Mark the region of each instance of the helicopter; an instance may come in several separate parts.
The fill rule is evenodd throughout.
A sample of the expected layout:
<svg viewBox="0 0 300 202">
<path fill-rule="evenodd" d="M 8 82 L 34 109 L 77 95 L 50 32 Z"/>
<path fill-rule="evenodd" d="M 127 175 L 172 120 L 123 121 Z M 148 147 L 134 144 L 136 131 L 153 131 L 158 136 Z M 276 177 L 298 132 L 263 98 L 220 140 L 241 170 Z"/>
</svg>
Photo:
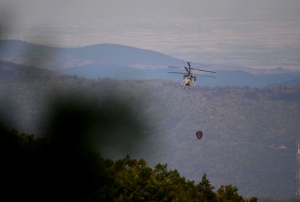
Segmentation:
<svg viewBox="0 0 300 202">
<path fill-rule="evenodd" d="M 194 74 L 193 75 L 192 70 L 202 71 L 204 72 L 215 73 L 217 72 L 204 70 L 199 69 L 191 68 L 191 66 L 189 62 L 187 62 L 188 66 L 188 68 L 184 66 L 186 72 L 168 72 L 170 73 L 183 74 L 183 82 L 181 83 L 181 87 L 186 87 L 190 89 L 192 86 L 194 89 L 195 85 L 195 82 L 197 78 L 197 76 L 203 76 L 216 78 L 213 76 L 204 75 Z M 181 68 L 179 67 L 167 66 L 170 68 Z"/>
</svg>

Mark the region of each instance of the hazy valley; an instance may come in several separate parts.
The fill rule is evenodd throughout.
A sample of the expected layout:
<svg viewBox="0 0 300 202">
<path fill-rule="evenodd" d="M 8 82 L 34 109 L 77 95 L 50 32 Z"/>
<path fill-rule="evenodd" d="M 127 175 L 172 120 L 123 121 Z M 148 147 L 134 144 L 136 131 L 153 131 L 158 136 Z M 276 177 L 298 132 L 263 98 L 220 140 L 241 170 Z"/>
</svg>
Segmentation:
<svg viewBox="0 0 300 202">
<path fill-rule="evenodd" d="M 240 193 L 246 196 L 270 196 L 275 198 L 288 197 L 293 197 L 295 192 L 295 180 L 296 168 L 295 163 L 296 141 L 299 137 L 300 103 L 300 92 L 299 85 L 290 86 L 286 85 L 275 88 L 225 87 L 217 87 L 199 86 L 192 90 L 184 90 L 178 86 L 178 82 L 163 79 L 135 80 L 117 80 L 109 78 L 87 79 L 82 77 L 65 75 L 47 70 L 28 66 L 22 66 L 7 62 L 1 61 L 1 90 L 1 105 L 2 117 L 6 117 L 6 124 L 11 127 L 27 133 L 33 133 L 38 137 L 45 130 L 40 122 L 48 116 L 47 107 L 50 101 L 75 96 L 74 101 L 83 100 L 87 103 L 101 105 L 103 100 L 111 100 L 112 106 L 115 100 L 127 102 L 135 109 L 135 115 L 140 117 L 147 127 L 140 135 L 144 139 L 130 149 L 126 147 L 126 142 L 137 141 L 133 139 L 124 140 L 122 136 L 113 136 L 98 145 L 99 150 L 104 156 L 114 159 L 123 158 L 127 152 L 134 158 L 143 158 L 152 166 L 158 163 L 167 163 L 169 168 L 176 169 L 184 176 L 192 180 L 198 181 L 205 172 L 214 186 L 218 187 L 222 184 L 232 184 L 238 187 Z M 200 141 L 196 139 L 195 132 L 202 129 L 204 136 Z M 129 133 L 119 128 L 115 128 L 120 135 Z"/>
</svg>

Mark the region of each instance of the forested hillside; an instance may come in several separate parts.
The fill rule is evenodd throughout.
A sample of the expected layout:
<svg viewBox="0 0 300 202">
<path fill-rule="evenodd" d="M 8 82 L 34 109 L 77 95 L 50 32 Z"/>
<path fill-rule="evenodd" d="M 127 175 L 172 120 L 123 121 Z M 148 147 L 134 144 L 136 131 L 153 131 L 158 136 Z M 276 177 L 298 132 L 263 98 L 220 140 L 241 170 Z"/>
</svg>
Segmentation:
<svg viewBox="0 0 300 202">
<path fill-rule="evenodd" d="M 78 142 L 74 141 L 68 137 L 68 143 L 64 139 L 69 134 L 61 133 L 59 137 L 55 138 L 56 134 L 51 135 L 46 138 L 34 138 L 35 135 L 19 134 L 17 130 L 7 131 L 0 121 L 1 148 L 1 158 L 3 165 L 2 170 L 5 176 L 1 180 L 3 194 L 1 196 L 12 201 L 51 201 L 55 200 L 64 201 L 109 201 L 113 202 L 134 201 L 192 201 L 199 202 L 204 201 L 253 202 L 257 202 L 257 198 L 253 197 L 246 199 L 238 194 L 238 187 L 230 185 L 223 185 L 215 191 L 205 173 L 198 184 L 180 175 L 177 170 L 168 170 L 167 165 L 158 163 L 153 169 L 149 167 L 144 159 L 136 160 L 127 155 L 123 158 L 116 161 L 104 158 L 96 151 L 91 147 L 83 147 L 82 141 Z M 80 138 L 87 139 L 81 132 Z M 78 118 L 80 114 L 72 113 Z"/>
<path fill-rule="evenodd" d="M 75 76 L 69 76 L 40 69 L 1 61 L 0 74 L 1 113 L 10 127 L 29 134 L 33 133 L 38 137 L 45 133 L 46 129 L 43 125 L 43 120 L 50 116 L 47 106 L 54 100 L 70 101 L 67 97 L 71 94 L 75 103 L 82 99 L 91 106 L 97 106 L 106 103 L 124 102 L 134 109 L 133 114 L 146 125 L 139 135 L 144 139 L 133 144 L 131 149 L 127 149 L 128 142 L 123 143 L 118 137 L 122 138 L 124 125 L 120 128 L 116 125 L 111 125 L 112 130 L 118 130 L 119 135 L 106 139 L 97 145 L 98 150 L 106 157 L 116 160 L 124 157 L 127 153 L 134 158 L 144 158 L 151 168 L 159 163 L 166 163 L 170 169 L 177 169 L 180 174 L 188 179 L 199 182 L 202 176 L 206 173 L 213 186 L 218 187 L 222 185 L 231 184 L 238 187 L 241 194 L 245 196 L 268 196 L 276 198 L 287 197 L 293 197 L 295 193 L 296 156 L 296 141 L 300 136 L 300 85 L 280 86 L 276 88 L 222 87 L 197 87 L 192 90 L 181 89 L 178 82 L 160 79 L 152 80 L 126 80 L 120 81 L 107 78 L 93 79 L 89 80 Z M 199 141 L 195 135 L 197 130 L 202 130 L 205 136 Z M 104 129 L 109 132 L 109 128 Z"/>
</svg>

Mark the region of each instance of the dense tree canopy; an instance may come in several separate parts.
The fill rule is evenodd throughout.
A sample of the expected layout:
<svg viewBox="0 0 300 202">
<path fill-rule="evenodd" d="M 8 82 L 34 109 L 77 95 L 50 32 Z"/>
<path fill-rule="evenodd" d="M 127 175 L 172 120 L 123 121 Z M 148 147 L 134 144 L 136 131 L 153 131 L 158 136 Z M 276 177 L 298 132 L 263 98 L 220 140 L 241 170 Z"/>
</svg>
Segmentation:
<svg viewBox="0 0 300 202">
<path fill-rule="evenodd" d="M 182 177 L 177 170 L 168 170 L 166 164 L 157 164 L 153 169 L 148 166 L 145 160 L 141 159 L 139 160 L 133 159 L 128 155 L 122 159 L 114 161 L 104 158 L 97 152 L 91 149 L 83 149 L 77 145 L 72 145 L 72 141 L 66 145 L 62 139 L 63 148 L 57 147 L 57 143 L 61 141 L 51 142 L 44 138 L 39 138 L 35 139 L 33 135 L 19 134 L 17 129 L 7 133 L 3 127 L 1 130 L 1 156 L 3 168 L 1 184 L 3 194 L 1 197 L 11 201 L 25 200 L 36 201 L 116 201 L 214 201 L 243 202 L 250 201 L 252 202 L 257 201 L 254 197 L 249 200 L 245 199 L 237 193 L 238 189 L 230 185 L 222 187 L 215 193 L 209 181 L 204 173 L 201 181 L 197 184 Z"/>
</svg>

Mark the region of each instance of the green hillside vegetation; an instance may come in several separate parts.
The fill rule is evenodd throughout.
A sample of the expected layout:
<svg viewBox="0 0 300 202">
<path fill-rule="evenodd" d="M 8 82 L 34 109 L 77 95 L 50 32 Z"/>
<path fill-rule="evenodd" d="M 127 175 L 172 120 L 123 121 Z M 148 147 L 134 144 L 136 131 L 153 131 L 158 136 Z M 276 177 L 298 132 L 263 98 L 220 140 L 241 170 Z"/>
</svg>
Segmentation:
<svg viewBox="0 0 300 202">
<path fill-rule="evenodd" d="M 192 90 L 183 90 L 178 83 L 166 80 L 128 80 L 120 81 L 107 78 L 94 79 L 90 80 L 75 76 L 69 76 L 32 67 L 15 65 L 16 64 L 1 61 L 0 68 L 0 74 L 1 114 L 5 119 L 4 124 L 38 137 L 43 137 L 47 128 L 43 127 L 43 122 L 50 114 L 47 107 L 53 100 L 64 100 L 64 97 L 74 97 L 74 102 L 83 99 L 89 106 L 96 106 L 118 100 L 119 103 L 124 103 L 133 108 L 132 114 L 146 126 L 139 134 L 138 138 L 129 139 L 136 144 L 132 144 L 118 138 L 123 135 L 123 125 L 111 125 L 105 130 L 113 129 L 120 134 L 96 143 L 97 150 L 106 158 L 112 159 L 111 164 L 117 163 L 128 153 L 133 159 L 126 158 L 120 161 L 127 162 L 136 159 L 145 159 L 149 165 L 144 165 L 145 171 L 155 176 L 155 170 L 158 163 L 166 163 L 171 171 L 166 171 L 182 180 L 182 176 L 195 182 L 183 180 L 185 186 L 197 187 L 205 173 L 212 186 L 219 188 L 223 185 L 232 185 L 231 189 L 239 188 L 239 193 L 244 196 L 269 196 L 275 198 L 294 197 L 296 186 L 295 176 L 296 172 L 296 141 L 300 136 L 300 85 L 280 86 L 274 89 L 264 88 L 234 87 L 197 87 Z M 195 135 L 197 130 L 202 130 L 205 136 L 199 141 Z M 140 138 L 144 140 L 135 142 Z M 124 197 L 129 196 L 124 193 Z"/>
<path fill-rule="evenodd" d="M 254 197 L 247 200 L 237 193 L 237 187 L 231 185 L 221 186 L 216 192 L 204 173 L 201 182 L 197 183 L 188 180 L 181 176 L 177 170 L 168 170 L 166 164 L 157 164 L 153 169 L 149 167 L 143 159 L 138 160 L 130 158 L 129 155 L 122 159 L 115 161 L 103 158 L 99 153 L 92 149 L 83 149 L 71 144 L 63 144 L 62 147 L 57 146 L 62 140 L 50 141 L 44 138 L 39 138 L 35 139 L 33 135 L 19 134 L 17 130 L 6 132 L 1 126 L 1 157 L 4 170 L 1 182 L 3 192 L 2 197 L 11 201 L 25 200 L 36 201 L 51 201 L 55 200 L 64 201 L 174 201 L 215 201 L 254 202 L 258 200 Z"/>
</svg>

